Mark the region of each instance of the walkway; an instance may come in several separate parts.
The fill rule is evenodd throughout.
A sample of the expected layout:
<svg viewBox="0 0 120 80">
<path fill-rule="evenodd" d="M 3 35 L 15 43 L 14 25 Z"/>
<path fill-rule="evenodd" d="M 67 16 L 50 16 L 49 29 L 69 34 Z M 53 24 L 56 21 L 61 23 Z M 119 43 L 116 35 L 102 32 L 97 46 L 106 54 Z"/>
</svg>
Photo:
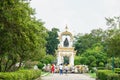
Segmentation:
<svg viewBox="0 0 120 80">
<path fill-rule="evenodd" d="M 42 77 L 42 79 L 37 79 L 40 80 L 96 80 L 94 78 L 90 78 L 87 74 L 66 74 L 68 75 L 64 74 L 63 75 L 57 74 L 50 74 L 50 75 Z"/>
</svg>

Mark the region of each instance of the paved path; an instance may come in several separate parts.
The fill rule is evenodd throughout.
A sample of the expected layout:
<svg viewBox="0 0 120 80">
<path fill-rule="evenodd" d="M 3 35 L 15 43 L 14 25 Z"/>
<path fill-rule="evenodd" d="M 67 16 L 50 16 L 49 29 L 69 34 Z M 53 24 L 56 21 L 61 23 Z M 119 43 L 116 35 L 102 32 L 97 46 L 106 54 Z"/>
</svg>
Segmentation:
<svg viewBox="0 0 120 80">
<path fill-rule="evenodd" d="M 64 74 L 63 75 L 57 74 L 51 74 L 47 76 L 41 77 L 42 78 L 37 80 L 96 80 L 93 78 L 89 78 L 91 77 L 86 74 L 66 74 L 68 75 Z"/>
</svg>

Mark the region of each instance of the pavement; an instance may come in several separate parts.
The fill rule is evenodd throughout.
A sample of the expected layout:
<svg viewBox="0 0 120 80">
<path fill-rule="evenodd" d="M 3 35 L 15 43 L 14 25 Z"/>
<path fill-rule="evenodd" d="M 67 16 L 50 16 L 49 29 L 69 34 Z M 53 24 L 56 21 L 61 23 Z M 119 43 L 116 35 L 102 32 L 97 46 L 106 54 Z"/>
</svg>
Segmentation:
<svg viewBox="0 0 120 80">
<path fill-rule="evenodd" d="M 56 74 L 52 74 L 45 76 L 43 76 L 40 78 L 36 80 L 95 80 L 95 78 L 91 78 L 89 75 L 85 74 L 65 74 L 61 75 L 58 73 L 54 73 Z"/>
</svg>

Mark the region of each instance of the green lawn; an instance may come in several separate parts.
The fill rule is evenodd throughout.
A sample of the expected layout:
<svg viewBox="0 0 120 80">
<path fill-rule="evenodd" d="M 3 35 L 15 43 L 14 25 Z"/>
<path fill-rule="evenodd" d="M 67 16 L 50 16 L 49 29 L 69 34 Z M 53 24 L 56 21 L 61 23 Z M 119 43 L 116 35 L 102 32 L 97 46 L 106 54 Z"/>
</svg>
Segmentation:
<svg viewBox="0 0 120 80">
<path fill-rule="evenodd" d="M 96 73 L 88 73 L 92 78 L 96 78 Z"/>
<path fill-rule="evenodd" d="M 42 76 L 46 76 L 50 74 L 50 72 L 43 72 L 42 70 L 41 75 Z"/>
</svg>

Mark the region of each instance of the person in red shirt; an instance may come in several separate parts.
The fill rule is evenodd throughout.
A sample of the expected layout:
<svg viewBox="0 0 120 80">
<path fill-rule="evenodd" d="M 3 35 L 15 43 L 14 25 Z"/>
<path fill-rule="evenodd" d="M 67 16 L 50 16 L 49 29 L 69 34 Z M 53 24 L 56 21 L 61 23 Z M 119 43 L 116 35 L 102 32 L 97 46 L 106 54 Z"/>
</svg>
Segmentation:
<svg viewBox="0 0 120 80">
<path fill-rule="evenodd" d="M 53 65 L 52 63 L 51 69 L 51 73 L 54 73 L 55 69 L 54 63 Z"/>
</svg>

